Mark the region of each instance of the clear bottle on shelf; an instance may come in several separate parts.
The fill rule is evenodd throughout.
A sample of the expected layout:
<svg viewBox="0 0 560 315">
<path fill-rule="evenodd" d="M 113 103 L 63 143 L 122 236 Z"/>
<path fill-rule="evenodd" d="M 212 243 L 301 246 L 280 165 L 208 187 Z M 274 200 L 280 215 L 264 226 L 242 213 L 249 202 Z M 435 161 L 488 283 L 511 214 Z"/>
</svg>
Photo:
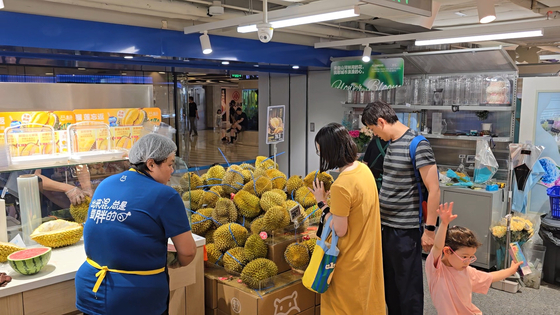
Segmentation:
<svg viewBox="0 0 560 315">
<path fill-rule="evenodd" d="M 443 79 L 443 105 L 448 106 L 452 105 L 453 103 L 453 87 L 454 87 L 453 83 L 454 83 L 452 78 L 451 77 L 447 77 Z"/>
<path fill-rule="evenodd" d="M 478 76 L 473 77 L 473 84 L 470 97 L 471 101 L 470 102 L 474 105 L 480 105 L 482 102 L 482 95 L 483 83 L 484 81 L 482 76 L 480 75 L 476 75 Z"/>
<path fill-rule="evenodd" d="M 463 105 L 473 105 L 471 102 L 471 96 L 470 98 L 473 88 L 473 78 L 471 77 L 465 77 L 464 80 L 464 90 Z"/>
<path fill-rule="evenodd" d="M 458 77 L 454 79 L 454 90 L 453 105 L 462 105 L 463 103 L 462 104 L 464 97 L 464 78 L 462 77 Z"/>
</svg>

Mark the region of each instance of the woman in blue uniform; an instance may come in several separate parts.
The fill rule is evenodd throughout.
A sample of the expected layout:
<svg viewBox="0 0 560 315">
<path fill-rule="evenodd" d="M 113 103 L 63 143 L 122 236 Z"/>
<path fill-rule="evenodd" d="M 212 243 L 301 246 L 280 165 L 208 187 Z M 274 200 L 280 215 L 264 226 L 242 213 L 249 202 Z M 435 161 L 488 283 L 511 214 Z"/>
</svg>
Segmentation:
<svg viewBox="0 0 560 315">
<path fill-rule="evenodd" d="M 189 265 L 195 257 L 196 248 L 183 202 L 178 193 L 165 184 L 170 180 L 174 165 L 176 146 L 169 138 L 155 134 L 150 134 L 141 138 L 130 150 L 128 158 L 133 168 L 120 174 L 114 175 L 102 181 L 93 195 L 84 229 L 84 242 L 87 259 L 77 272 L 75 280 L 77 309 L 86 314 L 151 314 L 156 315 L 167 314 L 169 288 L 166 267 L 168 237 L 172 240 L 177 250 L 177 264 L 171 268 Z"/>
</svg>

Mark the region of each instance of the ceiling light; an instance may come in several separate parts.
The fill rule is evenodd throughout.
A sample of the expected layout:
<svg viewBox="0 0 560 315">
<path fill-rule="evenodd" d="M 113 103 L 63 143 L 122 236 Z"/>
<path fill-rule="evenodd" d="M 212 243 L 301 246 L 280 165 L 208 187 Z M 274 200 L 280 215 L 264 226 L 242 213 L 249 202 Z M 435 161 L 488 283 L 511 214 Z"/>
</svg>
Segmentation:
<svg viewBox="0 0 560 315">
<path fill-rule="evenodd" d="M 222 61 L 222 65 L 228 65 L 231 63 L 228 61 Z"/>
<path fill-rule="evenodd" d="M 131 56 L 124 56 L 125 59 L 132 59 L 135 57 Z"/>
<path fill-rule="evenodd" d="M 78 70 L 83 71 L 87 70 L 85 69 L 87 68 L 78 68 Z"/>
<path fill-rule="evenodd" d="M 0 0 L 0 9 L 3 9 L 4 7 L 4 5 L 3 0 Z"/>
<path fill-rule="evenodd" d="M 496 18 L 496 13 L 495 8 L 494 1 L 488 0 L 477 0 L 477 6 L 478 12 L 479 22 L 483 24 L 493 22 Z"/>
<path fill-rule="evenodd" d="M 482 35 L 478 35 L 459 37 L 438 39 L 420 40 L 416 40 L 415 45 L 420 46 L 435 45 L 446 44 L 487 41 L 520 38 L 534 37 L 543 36 L 543 29 L 536 30 L 515 32 L 494 34 Z"/>
<path fill-rule="evenodd" d="M 296 65 L 292 66 L 293 69 L 297 69 L 296 70 L 300 68 L 298 65 Z"/>
<path fill-rule="evenodd" d="M 126 76 L 128 74 L 126 72 L 122 72 L 121 75 Z"/>
<path fill-rule="evenodd" d="M 160 72 L 157 73 L 161 74 L 166 74 L 166 72 L 160 71 Z"/>
<path fill-rule="evenodd" d="M 454 14 L 459 15 L 457 16 L 464 17 L 468 15 L 460 11 L 456 11 L 458 12 L 454 12 Z"/>
<path fill-rule="evenodd" d="M 367 63 L 371 61 L 371 56 L 372 50 L 370 46 L 368 45 L 366 46 L 365 46 L 362 58 L 362 61 Z"/>
<path fill-rule="evenodd" d="M 209 37 L 207 33 L 207 31 L 204 31 L 202 35 L 200 36 L 200 40 L 203 54 L 207 55 L 212 53 L 212 49 Z"/>
<path fill-rule="evenodd" d="M 333 20 L 337 20 L 347 18 L 359 16 L 359 11 L 357 7 L 352 9 L 342 10 L 331 12 L 319 14 L 304 16 L 300 17 L 280 20 L 269 22 L 274 29 L 299 25 L 316 23 Z M 240 26 L 236 29 L 240 33 L 258 32 L 256 24 L 251 24 L 253 25 Z"/>
<path fill-rule="evenodd" d="M 256 67 L 260 67 L 259 66 L 258 64 L 256 64 L 252 66 Z"/>
<path fill-rule="evenodd" d="M 46 72 L 48 73 L 45 73 L 45 75 L 51 76 L 54 74 L 50 72 Z M 0 0 L 0 1 L 1 1 L 2 0 Z"/>
</svg>

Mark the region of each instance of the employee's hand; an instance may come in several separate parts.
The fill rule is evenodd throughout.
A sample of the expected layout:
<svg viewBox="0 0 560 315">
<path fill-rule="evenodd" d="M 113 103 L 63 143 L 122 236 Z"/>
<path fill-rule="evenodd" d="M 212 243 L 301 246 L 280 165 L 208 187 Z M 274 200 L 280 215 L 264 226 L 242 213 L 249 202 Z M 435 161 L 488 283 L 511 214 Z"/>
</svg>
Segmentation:
<svg viewBox="0 0 560 315">
<path fill-rule="evenodd" d="M 425 252 L 430 252 L 434 244 L 435 232 L 425 230 L 421 238 L 421 242 L 422 248 Z"/>
<path fill-rule="evenodd" d="M 65 192 L 65 193 L 69 199 L 72 205 L 76 205 L 80 204 L 85 201 L 85 196 L 86 194 L 80 189 L 81 188 L 75 187 L 71 189 Z"/>
<path fill-rule="evenodd" d="M 87 188 L 84 188 L 83 190 L 84 194 L 90 197 L 90 199 L 93 195 L 93 191 L 91 187 Z"/>
</svg>

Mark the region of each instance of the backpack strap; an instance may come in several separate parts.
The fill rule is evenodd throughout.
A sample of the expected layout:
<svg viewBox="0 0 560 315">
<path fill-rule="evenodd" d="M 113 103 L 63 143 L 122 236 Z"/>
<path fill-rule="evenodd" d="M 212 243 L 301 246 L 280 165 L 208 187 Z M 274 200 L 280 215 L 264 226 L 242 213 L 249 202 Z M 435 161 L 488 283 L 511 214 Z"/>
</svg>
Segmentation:
<svg viewBox="0 0 560 315">
<path fill-rule="evenodd" d="M 424 201 L 424 196 L 422 190 L 422 186 L 423 184 L 420 173 L 416 166 L 415 155 L 416 157 L 416 151 L 418 146 L 420 142 L 424 141 L 429 142 L 423 135 L 416 135 L 411 142 L 409 148 L 409 152 L 414 171 L 416 180 L 417 187 L 419 194 L 419 220 L 420 228 L 421 230 L 423 211 L 423 207 L 422 205 Z"/>
</svg>

